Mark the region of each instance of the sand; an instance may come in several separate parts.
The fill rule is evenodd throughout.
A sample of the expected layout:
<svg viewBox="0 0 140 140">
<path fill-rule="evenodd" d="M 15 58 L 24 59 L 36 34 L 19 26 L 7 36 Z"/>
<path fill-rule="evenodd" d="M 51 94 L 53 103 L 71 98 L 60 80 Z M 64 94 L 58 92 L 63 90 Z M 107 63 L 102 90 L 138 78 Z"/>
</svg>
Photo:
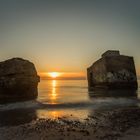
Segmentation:
<svg viewBox="0 0 140 140">
<path fill-rule="evenodd" d="M 0 140 L 101 140 L 99 139 L 104 140 L 102 139 L 109 140 L 127 140 L 140 139 L 140 109 L 135 107 L 131 108 L 123 109 L 118 109 L 110 111 L 107 111 L 95 112 L 94 115 L 88 116 L 84 121 L 76 120 L 72 120 L 69 118 L 64 117 L 55 119 L 56 120 L 46 119 L 38 119 L 30 123 L 22 125 L 16 126 L 6 127 L 0 127 Z"/>
</svg>

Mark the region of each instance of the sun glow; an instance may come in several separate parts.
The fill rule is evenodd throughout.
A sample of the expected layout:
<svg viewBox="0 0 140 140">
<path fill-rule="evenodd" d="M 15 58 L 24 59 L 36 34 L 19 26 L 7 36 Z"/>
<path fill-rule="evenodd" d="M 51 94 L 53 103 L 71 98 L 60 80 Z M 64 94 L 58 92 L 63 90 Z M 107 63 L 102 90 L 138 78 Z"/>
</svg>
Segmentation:
<svg viewBox="0 0 140 140">
<path fill-rule="evenodd" d="M 85 73 L 81 72 L 75 72 L 77 73 L 69 72 L 40 72 L 39 74 L 42 79 L 45 78 L 43 79 L 47 78 L 45 79 L 58 80 L 58 79 L 60 80 L 63 79 L 61 80 L 66 79 L 85 79 L 86 75 Z"/>
<path fill-rule="evenodd" d="M 56 78 L 60 76 L 60 73 L 58 72 L 50 72 L 49 75 L 51 78 Z"/>
</svg>

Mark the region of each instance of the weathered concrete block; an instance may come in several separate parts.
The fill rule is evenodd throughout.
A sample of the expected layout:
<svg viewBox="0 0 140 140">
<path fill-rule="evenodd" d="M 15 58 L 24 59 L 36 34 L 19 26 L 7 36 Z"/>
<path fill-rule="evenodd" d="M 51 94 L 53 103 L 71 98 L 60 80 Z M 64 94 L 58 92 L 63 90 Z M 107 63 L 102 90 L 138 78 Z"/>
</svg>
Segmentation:
<svg viewBox="0 0 140 140">
<path fill-rule="evenodd" d="M 10 59 L 3 62 L 0 62 L 0 102 L 9 102 L 14 101 L 27 100 L 36 98 L 38 94 L 37 89 L 38 81 L 39 83 L 40 79 L 35 68 L 34 64 L 26 60 L 19 58 L 12 58 L 14 59 Z"/>
<path fill-rule="evenodd" d="M 133 89 L 137 89 L 138 86 L 137 81 L 135 66 L 134 62 L 133 57 L 128 56 L 120 55 L 119 51 L 106 51 L 102 56 L 102 58 L 95 62 L 92 66 L 87 69 L 87 73 L 89 90 L 93 90 L 92 89 L 97 87 L 110 89 L 114 89 L 114 88 L 118 89 L 120 88 L 125 89 L 129 89 L 129 88 Z"/>
</svg>

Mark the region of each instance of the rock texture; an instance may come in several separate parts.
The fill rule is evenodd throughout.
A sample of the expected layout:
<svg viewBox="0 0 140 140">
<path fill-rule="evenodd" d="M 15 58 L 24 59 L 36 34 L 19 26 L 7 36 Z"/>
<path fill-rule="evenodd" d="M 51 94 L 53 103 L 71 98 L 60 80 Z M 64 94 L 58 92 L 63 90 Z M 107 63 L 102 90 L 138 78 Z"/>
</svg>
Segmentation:
<svg viewBox="0 0 140 140">
<path fill-rule="evenodd" d="M 0 62 L 0 102 L 4 102 L 9 101 L 7 102 L 14 101 L 33 99 L 36 98 L 38 94 L 37 89 L 38 83 L 40 80 L 39 75 L 38 77 L 37 72 L 33 63 L 32 63 L 27 60 L 26 60 L 19 58 L 12 58 L 14 59 L 10 59 L 3 62 Z"/>
<path fill-rule="evenodd" d="M 125 89 L 137 89 L 137 80 L 135 66 L 134 62 L 133 57 L 128 56 L 120 55 L 119 51 L 106 51 L 102 56 L 102 58 L 95 62 L 92 66 L 87 69 L 87 73 L 88 79 L 89 90 L 91 90 L 96 87 L 102 87 L 110 89 L 116 89 L 120 88 Z"/>
</svg>

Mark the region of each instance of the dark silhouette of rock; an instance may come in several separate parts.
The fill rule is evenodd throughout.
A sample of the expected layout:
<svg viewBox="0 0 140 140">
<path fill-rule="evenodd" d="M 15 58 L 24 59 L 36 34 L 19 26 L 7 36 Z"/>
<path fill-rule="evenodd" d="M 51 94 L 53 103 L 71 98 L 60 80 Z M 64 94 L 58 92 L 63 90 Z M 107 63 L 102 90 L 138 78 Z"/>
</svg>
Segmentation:
<svg viewBox="0 0 140 140">
<path fill-rule="evenodd" d="M 27 60 L 26 60 L 19 58 L 12 58 L 14 59 L 10 59 L 3 62 L 0 62 L 0 102 L 9 102 L 23 100 L 27 100 L 36 98 L 38 94 L 37 89 L 38 83 L 40 80 L 39 75 L 38 77 L 37 72 L 33 63 L 32 63 Z"/>
<path fill-rule="evenodd" d="M 92 66 L 87 69 L 87 73 L 88 79 L 89 90 L 92 90 L 96 88 L 116 89 L 132 89 L 136 90 L 138 86 L 137 81 L 135 66 L 134 62 L 133 57 L 128 56 L 120 55 L 119 51 L 110 51 L 112 50 L 105 52 L 102 56 L 102 58 L 95 62 Z"/>
<path fill-rule="evenodd" d="M 24 124 L 32 122 L 32 121 L 37 119 L 37 117 L 36 110 L 34 109 L 26 109 L 28 108 L 23 109 L 19 108 L 21 109 L 14 109 L 2 111 L 0 111 L 0 127 L 7 126 L 15 126 Z M 12 113 L 12 118 L 11 116 Z"/>
</svg>

